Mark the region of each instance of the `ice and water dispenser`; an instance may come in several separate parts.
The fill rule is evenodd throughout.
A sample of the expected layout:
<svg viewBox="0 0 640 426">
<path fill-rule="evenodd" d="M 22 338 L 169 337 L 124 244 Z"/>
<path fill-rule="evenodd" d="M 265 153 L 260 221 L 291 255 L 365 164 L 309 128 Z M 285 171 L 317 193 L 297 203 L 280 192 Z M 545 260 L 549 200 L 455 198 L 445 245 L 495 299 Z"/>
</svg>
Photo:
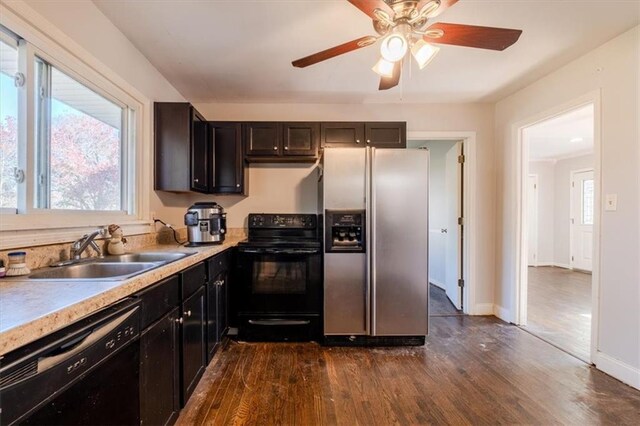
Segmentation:
<svg viewBox="0 0 640 426">
<path fill-rule="evenodd" d="M 325 252 L 348 252 L 361 253 L 365 252 L 366 243 L 365 242 L 366 230 L 365 210 L 325 210 Z"/>
</svg>

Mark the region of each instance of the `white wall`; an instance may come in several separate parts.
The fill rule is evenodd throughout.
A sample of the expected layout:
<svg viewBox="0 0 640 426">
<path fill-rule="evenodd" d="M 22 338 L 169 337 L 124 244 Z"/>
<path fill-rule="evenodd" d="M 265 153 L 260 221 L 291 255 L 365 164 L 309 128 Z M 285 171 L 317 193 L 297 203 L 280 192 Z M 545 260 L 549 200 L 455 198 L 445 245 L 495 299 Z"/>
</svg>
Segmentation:
<svg viewBox="0 0 640 426">
<path fill-rule="evenodd" d="M 591 154 L 582 156 L 560 160 L 555 164 L 555 189 L 554 214 L 556 219 L 553 230 L 554 238 L 554 253 L 555 263 L 561 266 L 568 267 L 570 263 L 570 189 L 570 177 L 571 171 L 588 168 L 594 168 L 594 156 Z"/>
<path fill-rule="evenodd" d="M 493 290 L 495 261 L 494 257 L 495 211 L 495 162 L 493 136 L 494 121 L 493 106 L 488 104 L 263 104 L 195 104 L 196 108 L 209 120 L 246 121 L 407 121 L 408 131 L 476 131 L 478 161 L 477 194 L 478 233 L 477 237 L 478 245 L 475 249 L 480 253 L 477 266 L 479 280 L 476 292 L 476 304 L 492 304 L 494 297 Z M 240 226 L 245 223 L 247 212 L 264 209 L 262 200 L 268 200 L 270 209 L 283 211 L 294 208 L 298 211 L 315 212 L 317 208 L 316 187 L 309 175 L 311 171 L 309 165 L 291 169 L 281 165 L 264 166 L 263 172 L 256 172 L 256 165 L 251 165 L 249 196 L 245 201 L 235 197 L 207 197 L 183 194 L 159 194 L 157 200 L 152 200 L 151 210 L 164 219 L 176 223 L 182 223 L 182 216 L 192 201 L 202 199 L 213 199 L 228 208 L 229 223 L 233 226 Z M 279 187 L 277 181 L 287 184 Z M 297 188 L 293 193 L 290 188 Z"/>
<path fill-rule="evenodd" d="M 496 137 L 498 162 L 497 181 L 497 233 L 496 254 L 497 276 L 496 295 L 497 313 L 504 319 L 515 322 L 516 302 L 516 283 L 517 210 L 517 125 L 533 118 L 539 119 L 543 114 L 598 90 L 601 97 L 601 164 L 602 194 L 618 193 L 618 208 L 616 212 L 605 212 L 601 203 L 598 207 L 601 219 L 600 264 L 600 291 L 599 306 L 595 312 L 599 317 L 596 363 L 598 367 L 640 388 L 640 249 L 640 228 L 639 106 L 640 93 L 639 74 L 640 28 L 636 27 L 496 104 Z"/>
<path fill-rule="evenodd" d="M 445 267 L 446 263 L 445 252 L 445 234 L 440 233 L 442 228 L 447 228 L 446 205 L 445 178 L 445 167 L 446 153 L 458 142 L 449 140 L 435 141 L 419 141 L 416 140 L 407 142 L 407 148 L 413 149 L 421 147 L 427 147 L 430 153 L 429 174 L 429 281 L 438 286 L 444 288 L 445 278 Z"/>
<path fill-rule="evenodd" d="M 529 164 L 529 175 L 534 174 L 538 176 L 538 185 L 537 183 L 538 197 L 537 216 L 538 220 L 537 251 L 537 264 L 541 266 L 546 265 L 552 265 L 555 263 L 554 248 L 554 226 L 556 218 L 554 213 L 555 193 L 555 166 L 553 161 L 531 161 Z"/>
</svg>

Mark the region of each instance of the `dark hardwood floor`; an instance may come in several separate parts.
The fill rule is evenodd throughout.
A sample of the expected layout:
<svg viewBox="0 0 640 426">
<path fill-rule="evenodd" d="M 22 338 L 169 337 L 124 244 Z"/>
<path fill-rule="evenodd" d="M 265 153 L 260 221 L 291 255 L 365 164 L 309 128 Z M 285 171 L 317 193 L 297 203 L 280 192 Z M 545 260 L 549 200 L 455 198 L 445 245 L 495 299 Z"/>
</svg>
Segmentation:
<svg viewBox="0 0 640 426">
<path fill-rule="evenodd" d="M 521 329 L 491 317 L 442 316 L 430 318 L 430 334 L 424 347 L 386 348 L 362 348 L 324 347 L 315 343 L 240 343 L 232 341 L 215 357 L 178 421 L 179 425 L 211 424 L 290 425 L 487 424 L 636 424 L 640 416 L 640 392 L 623 384 Z"/>
<path fill-rule="evenodd" d="M 587 362 L 590 358 L 591 322 L 591 289 L 592 275 L 556 267 L 528 267 L 527 323 L 525 329 L 556 345 Z"/>
</svg>

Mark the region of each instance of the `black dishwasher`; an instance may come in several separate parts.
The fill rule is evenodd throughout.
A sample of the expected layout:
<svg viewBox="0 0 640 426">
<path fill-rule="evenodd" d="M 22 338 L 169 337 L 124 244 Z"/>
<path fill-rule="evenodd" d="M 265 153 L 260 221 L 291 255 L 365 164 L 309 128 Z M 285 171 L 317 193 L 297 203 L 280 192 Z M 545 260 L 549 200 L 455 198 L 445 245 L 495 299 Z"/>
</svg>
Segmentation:
<svg viewBox="0 0 640 426">
<path fill-rule="evenodd" d="M 132 425 L 140 423 L 139 394 L 139 302 L 134 299 L 126 299 L 65 328 L 14 351 L 0 359 L 0 424 L 93 425 Z"/>
</svg>

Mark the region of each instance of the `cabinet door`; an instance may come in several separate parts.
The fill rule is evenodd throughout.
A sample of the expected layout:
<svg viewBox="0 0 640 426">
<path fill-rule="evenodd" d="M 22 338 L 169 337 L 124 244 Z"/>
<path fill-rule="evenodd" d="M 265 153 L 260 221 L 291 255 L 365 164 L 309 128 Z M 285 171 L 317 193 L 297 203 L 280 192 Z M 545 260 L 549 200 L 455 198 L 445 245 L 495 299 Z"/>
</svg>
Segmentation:
<svg viewBox="0 0 640 426">
<path fill-rule="evenodd" d="M 322 146 L 333 147 L 364 147 L 364 123 L 354 122 L 327 122 L 325 123 L 321 123 L 321 140 Z"/>
<path fill-rule="evenodd" d="M 180 407 L 179 394 L 179 352 L 178 327 L 179 311 L 177 307 L 142 332 L 140 339 L 140 395 L 141 425 L 162 425 L 171 424 L 176 420 Z"/>
<path fill-rule="evenodd" d="M 313 157 L 317 156 L 320 136 L 320 132 L 319 123 L 309 122 L 294 122 L 283 124 L 283 156 L 308 156 Z"/>
<path fill-rule="evenodd" d="M 205 193 L 209 191 L 208 175 L 209 161 L 209 148 L 207 127 L 207 123 L 192 107 L 191 151 L 191 190 Z"/>
<path fill-rule="evenodd" d="M 365 125 L 366 145 L 378 148 L 406 148 L 406 122 L 370 122 Z"/>
<path fill-rule="evenodd" d="M 206 364 L 206 340 L 205 317 L 205 288 L 201 287 L 198 291 L 191 296 L 182 303 L 182 334 L 181 343 L 182 357 L 181 374 L 182 390 L 181 404 L 184 406 L 193 392 L 199 381 L 204 371 Z"/>
<path fill-rule="evenodd" d="M 217 284 L 218 276 L 214 276 L 209 282 L 206 287 L 207 309 L 207 319 L 206 323 L 207 333 L 207 364 L 211 361 L 217 347 L 218 341 L 217 335 L 218 329 L 218 311 L 217 298 L 218 288 Z"/>
<path fill-rule="evenodd" d="M 228 278 L 229 274 L 226 270 L 219 275 L 218 285 L 216 286 L 217 292 L 217 319 L 216 323 L 217 327 L 217 342 L 220 343 L 227 331 L 228 326 L 227 311 L 227 298 Z"/>
<path fill-rule="evenodd" d="M 281 155 L 282 139 L 282 127 L 281 123 L 267 122 L 257 122 L 255 123 L 246 123 L 244 129 L 245 150 L 246 156 L 276 156 Z"/>
<path fill-rule="evenodd" d="M 209 122 L 210 134 L 213 167 L 210 169 L 211 177 L 211 193 L 234 194 L 246 194 L 245 169 L 242 146 L 242 127 L 241 123 L 228 122 Z"/>
<path fill-rule="evenodd" d="M 188 103 L 154 103 L 155 171 L 155 178 L 154 189 L 159 190 L 177 192 L 189 192 L 191 188 L 191 173 L 189 168 L 190 160 L 190 150 L 191 108 Z"/>
</svg>

